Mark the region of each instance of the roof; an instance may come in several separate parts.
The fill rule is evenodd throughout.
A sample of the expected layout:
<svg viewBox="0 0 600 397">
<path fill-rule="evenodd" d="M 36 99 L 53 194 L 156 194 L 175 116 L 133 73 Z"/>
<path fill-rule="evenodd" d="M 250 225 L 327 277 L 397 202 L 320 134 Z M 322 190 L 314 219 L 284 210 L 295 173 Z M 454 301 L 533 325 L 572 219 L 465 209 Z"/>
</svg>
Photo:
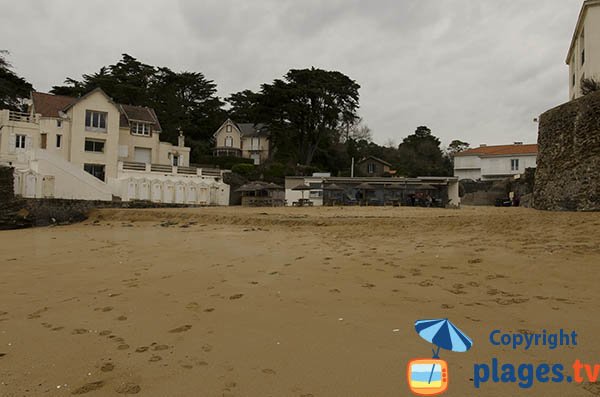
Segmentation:
<svg viewBox="0 0 600 397">
<path fill-rule="evenodd" d="M 266 124 L 262 123 L 252 124 L 254 123 L 237 123 L 230 119 L 227 119 L 217 130 L 212 136 L 216 136 L 222 129 L 227 123 L 231 123 L 237 128 L 240 133 L 242 137 L 261 136 L 268 136 L 270 133 Z"/>
<path fill-rule="evenodd" d="M 469 149 L 458 153 L 454 156 L 468 156 L 472 155 L 483 156 L 498 156 L 521 155 L 537 155 L 538 151 L 538 144 L 514 144 L 512 145 L 482 146 L 477 148 Z"/>
<path fill-rule="evenodd" d="M 240 130 L 242 137 L 267 135 L 268 133 L 266 124 L 262 123 L 255 124 L 251 123 L 238 123 L 233 122 Z"/>
<path fill-rule="evenodd" d="M 125 105 L 121 104 L 120 106 L 122 111 L 121 114 L 121 127 L 128 127 L 129 124 L 128 121 L 133 121 L 149 123 L 155 125 L 155 131 L 160 132 L 161 128 L 158 118 L 155 112 L 152 108 L 129 105 Z"/>
<path fill-rule="evenodd" d="M 77 101 L 77 98 L 70 97 L 37 92 L 32 92 L 31 95 L 35 112 L 40 114 L 44 117 L 52 117 L 56 118 L 60 117 L 59 112 L 63 110 Z"/>
<path fill-rule="evenodd" d="M 567 55 L 566 60 L 567 65 L 570 62 L 577 38 L 579 37 L 581 28 L 583 27 L 583 23 L 586 16 L 588 8 L 594 6 L 600 5 L 600 0 L 586 0 L 583 4 L 578 18 Z"/>
<path fill-rule="evenodd" d="M 364 162 L 370 159 L 380 163 L 388 166 L 391 167 L 392 165 L 386 161 L 382 159 L 378 158 L 374 156 L 369 156 L 363 159 L 358 162 L 359 164 Z"/>
<path fill-rule="evenodd" d="M 35 113 L 40 114 L 44 117 L 60 118 L 60 112 L 64 112 L 81 100 L 92 93 L 98 90 L 105 94 L 101 89 L 95 89 L 82 97 L 78 98 L 49 94 L 48 93 L 34 92 L 31 95 Z M 128 129 L 130 121 L 136 121 L 154 124 L 156 132 L 161 132 L 161 126 L 155 112 L 152 108 L 129 105 L 115 104 L 119 109 L 121 114 L 120 121 L 120 126 Z"/>
</svg>

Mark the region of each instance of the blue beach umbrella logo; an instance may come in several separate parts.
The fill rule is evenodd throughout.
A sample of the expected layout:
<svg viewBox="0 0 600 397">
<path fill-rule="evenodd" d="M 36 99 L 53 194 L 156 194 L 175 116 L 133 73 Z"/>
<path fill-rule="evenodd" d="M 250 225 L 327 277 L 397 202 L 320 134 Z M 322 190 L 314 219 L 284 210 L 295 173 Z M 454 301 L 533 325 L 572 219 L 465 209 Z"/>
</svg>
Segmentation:
<svg viewBox="0 0 600 397">
<path fill-rule="evenodd" d="M 419 320 L 415 322 L 415 329 L 422 338 L 436 347 L 432 349 L 433 359 L 420 359 L 412 360 L 408 366 L 408 381 L 410 390 L 416 395 L 423 396 L 430 396 L 442 394 L 447 390 L 449 376 L 447 363 L 439 358 L 440 349 L 457 352 L 466 352 L 472 347 L 473 343 L 469 337 L 447 319 L 434 319 L 430 320 Z"/>
<path fill-rule="evenodd" d="M 466 352 L 472 347 L 473 343 L 471 339 L 451 322 L 447 319 L 435 319 L 431 320 L 419 320 L 415 322 L 415 328 L 418 334 L 424 339 L 437 347 L 437 351 L 432 348 L 434 360 L 439 358 L 439 350 L 443 349 L 455 352 Z"/>
</svg>

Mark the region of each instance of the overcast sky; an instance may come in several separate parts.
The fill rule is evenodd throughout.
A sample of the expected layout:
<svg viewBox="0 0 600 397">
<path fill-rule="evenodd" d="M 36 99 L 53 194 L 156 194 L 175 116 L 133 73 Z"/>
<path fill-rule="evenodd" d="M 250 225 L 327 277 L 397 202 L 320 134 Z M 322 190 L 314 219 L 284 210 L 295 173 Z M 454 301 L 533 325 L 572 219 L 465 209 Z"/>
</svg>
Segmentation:
<svg viewBox="0 0 600 397">
<path fill-rule="evenodd" d="M 343 72 L 361 85 L 360 114 L 372 130 L 376 142 L 383 144 L 391 139 L 398 143 L 420 125 L 427 125 L 446 145 L 453 139 L 465 140 L 473 145 L 511 143 L 515 141 L 536 142 L 537 127 L 532 118 L 568 99 L 568 71 L 565 58 L 582 0 L 238 0 L 168 0 L 51 0 L 0 0 L 0 49 L 7 49 L 16 72 L 31 82 L 37 91 L 47 91 L 68 77 L 80 78 L 81 74 L 96 72 L 101 66 L 116 63 L 125 52 L 146 63 L 176 70 L 200 71 L 216 82 L 221 98 L 244 89 L 258 90 L 260 84 L 281 77 L 291 68 L 316 67 Z"/>
</svg>

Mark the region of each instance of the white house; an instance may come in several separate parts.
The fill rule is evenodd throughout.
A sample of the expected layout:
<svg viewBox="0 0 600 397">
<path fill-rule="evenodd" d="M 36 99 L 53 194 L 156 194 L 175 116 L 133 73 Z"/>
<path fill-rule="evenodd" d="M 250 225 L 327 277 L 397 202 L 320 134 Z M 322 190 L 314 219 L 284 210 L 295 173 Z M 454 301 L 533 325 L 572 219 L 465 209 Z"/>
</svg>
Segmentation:
<svg viewBox="0 0 600 397">
<path fill-rule="evenodd" d="M 503 145 L 493 146 L 481 145 L 480 147 L 466 150 L 455 155 L 454 160 L 454 176 L 460 179 L 487 180 L 502 179 L 514 175 L 522 174 L 526 168 L 535 168 L 538 149 L 538 144 L 523 144 L 518 142 L 512 145 Z"/>
<path fill-rule="evenodd" d="M 581 80 L 587 78 L 600 79 L 600 0 L 586 0 L 583 3 L 574 31 L 566 59 L 566 63 L 569 67 L 569 98 L 572 100 L 581 96 Z"/>
<path fill-rule="evenodd" d="M 103 90 L 97 89 L 79 98 L 75 98 L 34 92 L 31 98 L 29 112 L 23 113 L 0 109 L 0 163 L 15 167 L 15 193 L 25 197 L 49 197 L 94 200 L 111 200 L 116 197 L 125 201 L 134 200 L 148 200 L 156 202 L 217 205 L 228 205 L 229 186 L 222 182 L 222 172 L 217 170 L 205 170 L 189 167 L 190 148 L 184 146 L 184 139 L 180 133 L 178 146 L 160 141 L 161 126 L 153 108 L 116 104 Z"/>
<path fill-rule="evenodd" d="M 213 151 L 213 156 L 231 156 L 252 159 L 255 165 L 261 164 L 269 158 L 270 142 L 270 135 L 268 129 L 264 124 L 237 123 L 228 118 L 214 134 L 215 144 Z"/>
</svg>

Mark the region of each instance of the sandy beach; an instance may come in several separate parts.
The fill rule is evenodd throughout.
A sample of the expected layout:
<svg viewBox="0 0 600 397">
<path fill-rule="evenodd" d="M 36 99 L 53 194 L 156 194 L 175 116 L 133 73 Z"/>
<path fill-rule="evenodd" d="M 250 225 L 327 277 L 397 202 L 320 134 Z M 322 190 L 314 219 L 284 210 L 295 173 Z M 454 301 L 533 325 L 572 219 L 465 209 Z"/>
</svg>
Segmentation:
<svg viewBox="0 0 600 397">
<path fill-rule="evenodd" d="M 489 382 L 473 388 L 474 364 L 498 359 L 502 363 L 572 363 L 575 359 L 600 364 L 600 325 L 598 303 L 600 299 L 600 213 L 550 213 L 521 208 L 464 208 L 460 210 L 413 208 L 217 208 L 137 210 L 102 210 L 93 213 L 85 223 L 69 226 L 0 232 L 0 396 L 102 396 L 136 394 L 146 396 L 366 397 L 407 396 L 406 365 L 411 359 L 431 357 L 431 345 L 416 335 L 414 321 L 426 318 L 449 318 L 475 341 L 468 353 L 441 352 L 451 371 L 448 396 L 600 396 L 600 383 L 537 383 L 528 391 L 511 384 Z M 496 328 L 508 333 L 555 332 L 562 328 L 579 333 L 578 346 L 524 350 L 490 344 L 489 333 Z"/>
</svg>

